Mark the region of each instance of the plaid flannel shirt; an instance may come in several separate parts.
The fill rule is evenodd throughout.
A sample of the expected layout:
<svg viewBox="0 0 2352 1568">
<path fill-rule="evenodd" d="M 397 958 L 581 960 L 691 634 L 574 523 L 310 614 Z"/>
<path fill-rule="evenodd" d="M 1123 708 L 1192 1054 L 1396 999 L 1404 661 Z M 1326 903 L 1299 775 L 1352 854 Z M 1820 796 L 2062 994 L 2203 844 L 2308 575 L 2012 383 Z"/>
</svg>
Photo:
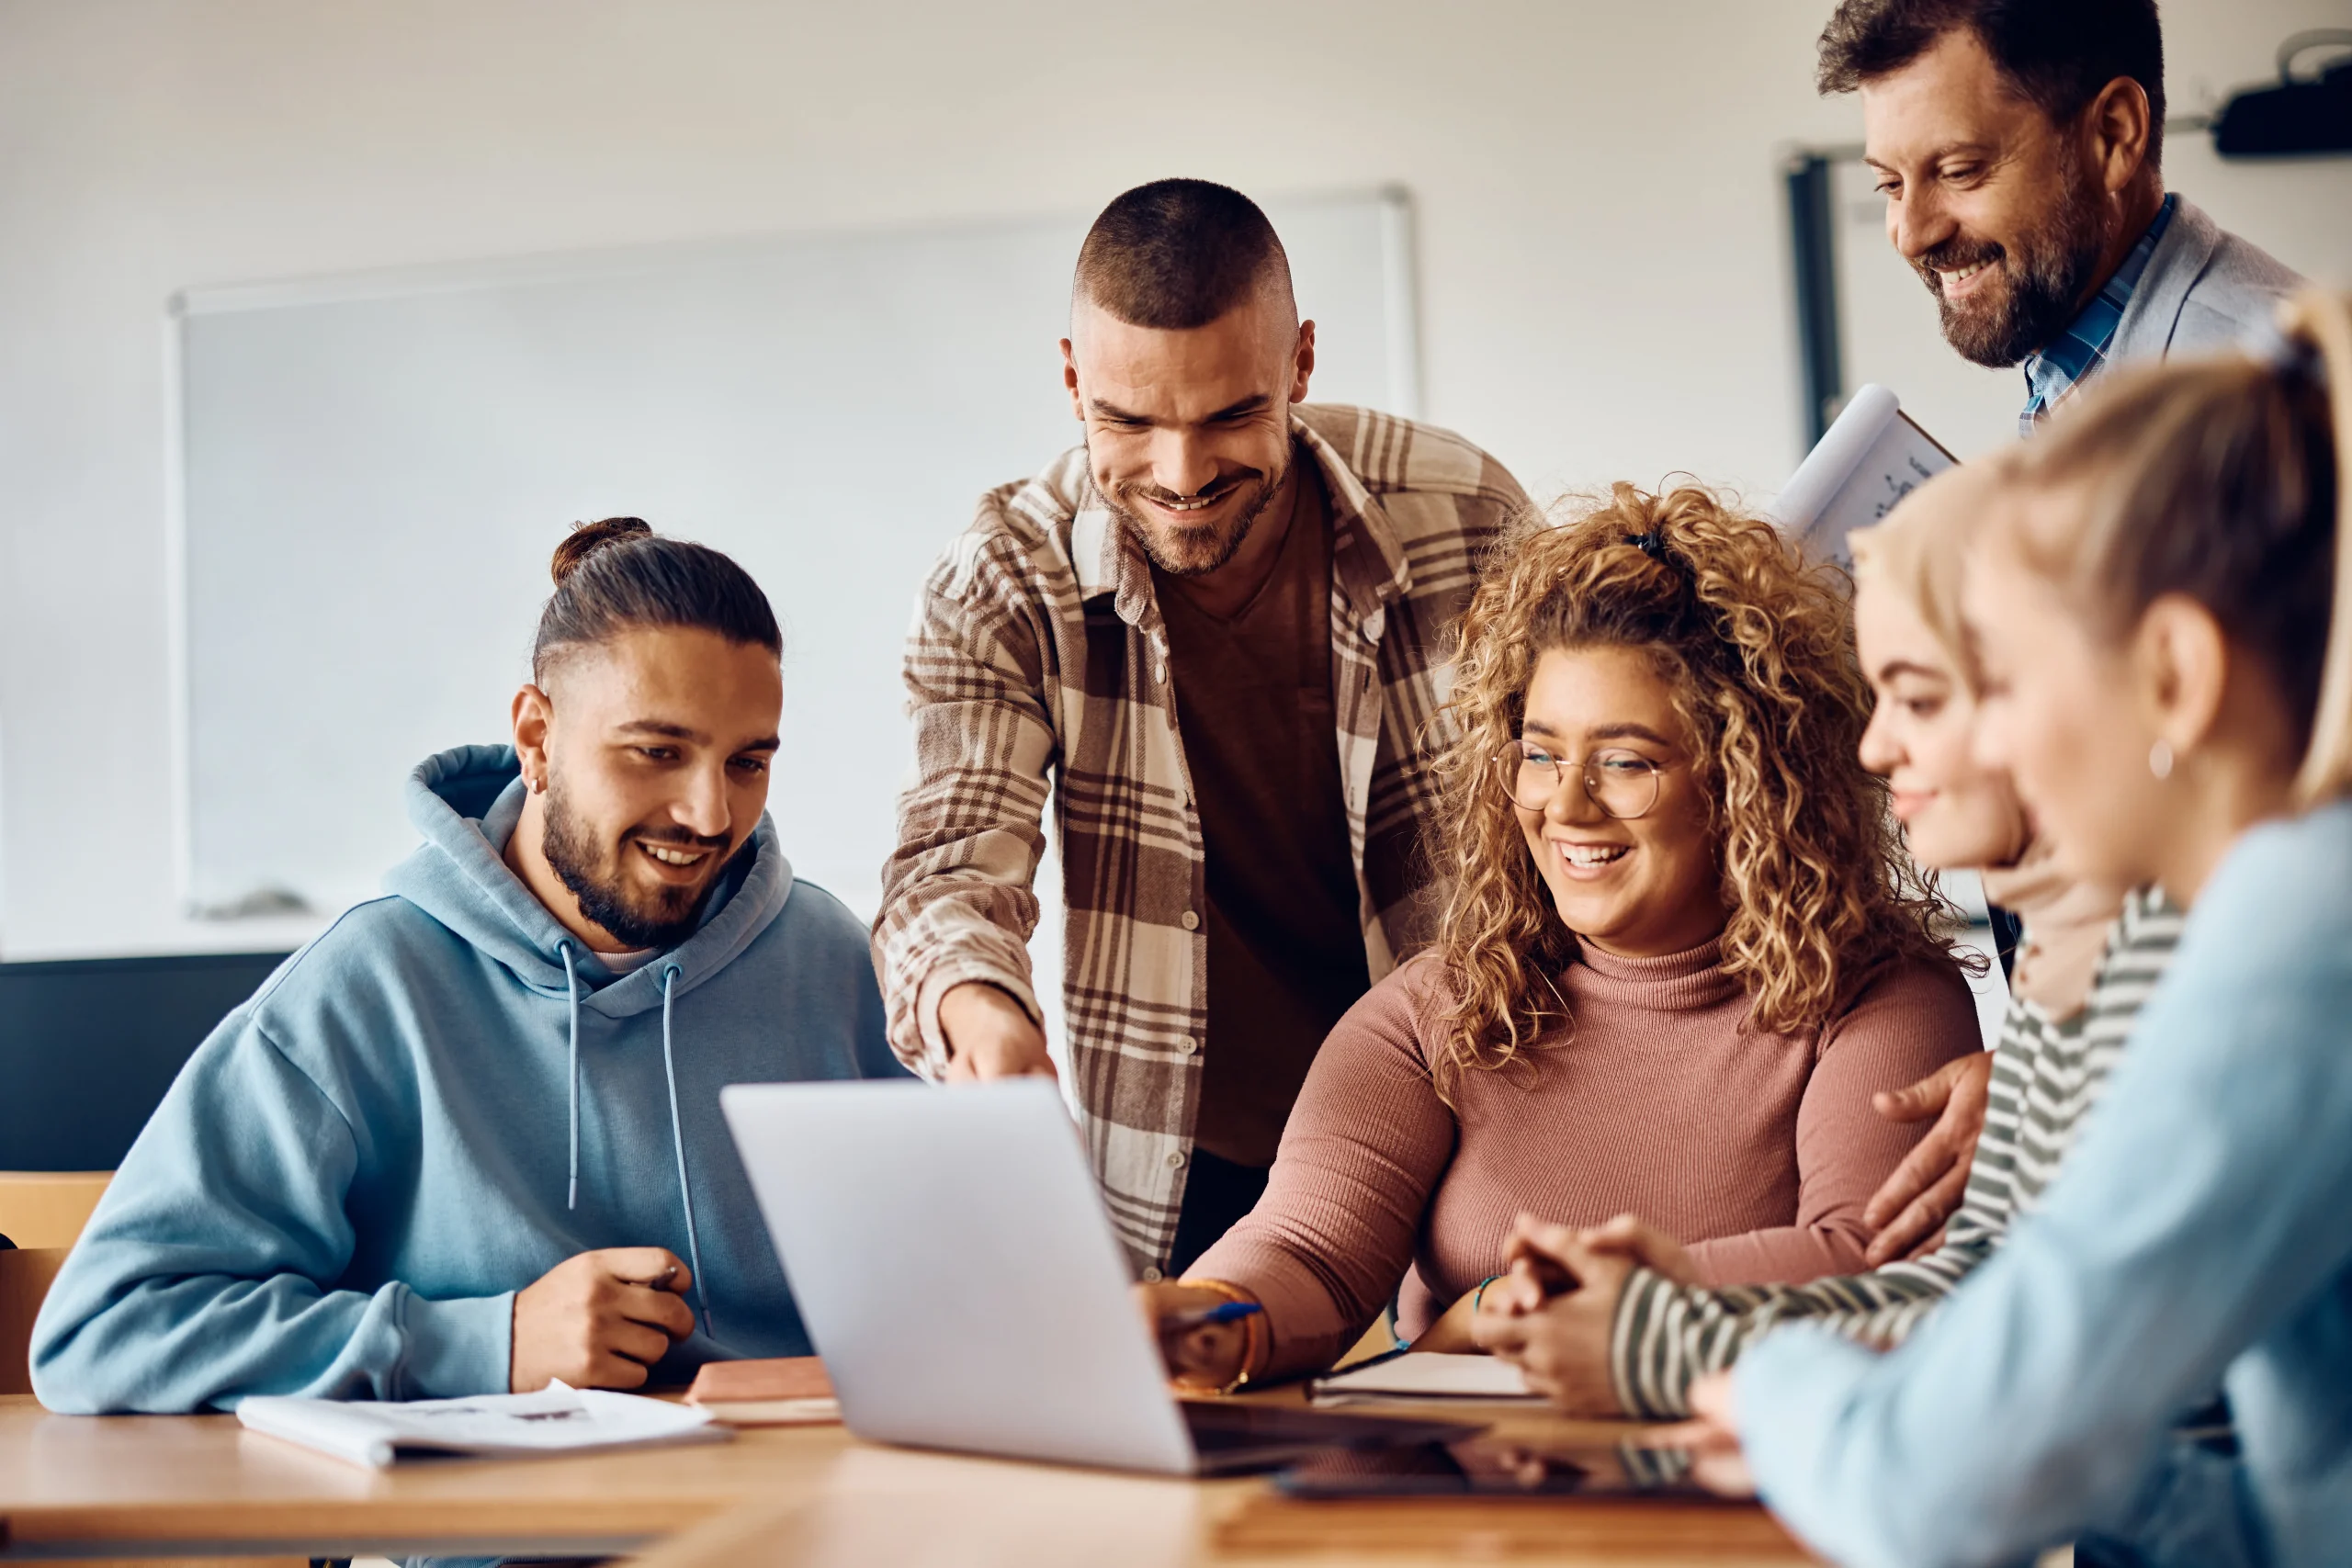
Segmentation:
<svg viewBox="0 0 2352 1568">
<path fill-rule="evenodd" d="M 2028 358 L 2022 368 L 2030 398 L 2019 417 L 2019 434 L 2029 437 L 2062 400 L 2104 366 L 2129 303 L 2178 206 L 2178 196 L 2167 194 L 2153 221 L 2114 273 L 2054 341 Z"/>
<path fill-rule="evenodd" d="M 1147 557 L 1102 499 L 1080 446 L 1030 479 L 991 491 L 925 582 L 904 660 L 916 751 L 874 935 L 893 1047 L 910 1066 L 936 1078 L 946 1065 L 937 1010 L 944 991 L 967 980 L 999 985 L 1037 1016 L 1026 943 L 1039 915 L 1032 883 L 1045 846 L 1040 818 L 1052 803 L 1066 910 L 1064 996 L 1070 1088 L 1103 1200 L 1136 1267 L 1151 1279 L 1167 1261 L 1185 1185 L 1206 1042 L 1205 858 L 1170 682 L 1167 641 Z M 1369 970 L 1375 981 L 1430 939 L 1442 896 L 1419 851 L 1436 800 L 1426 760 L 1441 735 L 1448 639 L 1475 587 L 1477 557 L 1527 502 L 1495 459 L 1453 434 L 1355 407 L 1300 405 L 1292 419 L 1300 458 L 1318 464 L 1332 507 L 1334 557 L 1329 611 L 1336 735 Z"/>
</svg>

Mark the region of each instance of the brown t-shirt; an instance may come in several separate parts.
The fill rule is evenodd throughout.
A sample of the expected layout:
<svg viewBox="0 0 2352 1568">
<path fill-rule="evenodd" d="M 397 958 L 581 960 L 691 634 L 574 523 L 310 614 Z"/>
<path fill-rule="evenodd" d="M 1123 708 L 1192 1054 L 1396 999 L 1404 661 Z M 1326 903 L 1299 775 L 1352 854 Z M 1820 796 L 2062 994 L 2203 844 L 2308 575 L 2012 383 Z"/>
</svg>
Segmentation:
<svg viewBox="0 0 2352 1568">
<path fill-rule="evenodd" d="M 1208 964 L 1203 1083 L 1193 1140 L 1205 1152 L 1247 1166 L 1271 1166 L 1291 1108 L 1323 1038 L 1369 987 L 1358 889 L 1348 835 L 1330 682 L 1331 526 L 1327 498 L 1312 460 L 1300 460 L 1288 531 L 1269 577 L 1250 601 L 1229 618 L 1197 608 L 1178 581 L 1154 571 L 1156 594 L 1167 629 L 1181 739 L 1204 838 Z"/>
</svg>

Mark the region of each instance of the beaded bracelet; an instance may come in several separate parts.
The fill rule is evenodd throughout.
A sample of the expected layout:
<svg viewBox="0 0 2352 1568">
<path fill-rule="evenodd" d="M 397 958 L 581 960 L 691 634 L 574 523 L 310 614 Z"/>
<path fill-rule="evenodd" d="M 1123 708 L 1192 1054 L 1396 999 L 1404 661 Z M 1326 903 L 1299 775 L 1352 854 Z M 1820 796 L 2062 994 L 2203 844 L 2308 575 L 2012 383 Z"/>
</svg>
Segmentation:
<svg viewBox="0 0 2352 1568">
<path fill-rule="evenodd" d="M 1471 1299 L 1474 1314 L 1481 1310 L 1484 1291 L 1489 1286 L 1505 1276 L 1500 1273 L 1488 1276 L 1476 1286 L 1471 1294 Z"/>
</svg>

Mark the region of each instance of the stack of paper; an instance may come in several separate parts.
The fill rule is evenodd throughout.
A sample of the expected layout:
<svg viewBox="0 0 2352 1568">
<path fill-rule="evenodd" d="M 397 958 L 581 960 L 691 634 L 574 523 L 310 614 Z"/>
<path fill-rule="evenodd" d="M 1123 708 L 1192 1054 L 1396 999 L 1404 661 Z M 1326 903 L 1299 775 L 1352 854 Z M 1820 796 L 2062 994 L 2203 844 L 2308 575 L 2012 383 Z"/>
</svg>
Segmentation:
<svg viewBox="0 0 2352 1568">
<path fill-rule="evenodd" d="M 1313 1382 L 1310 1395 L 1317 1404 L 1428 1400 L 1540 1400 L 1528 1389 L 1519 1367 L 1512 1362 L 1487 1355 L 1410 1352 L 1380 1358 Z"/>
<path fill-rule="evenodd" d="M 247 1397 L 236 1409 L 244 1427 L 370 1468 L 386 1468 L 401 1455 L 426 1452 L 506 1456 L 578 1452 L 722 1438 L 730 1435 L 703 1409 L 621 1393 L 572 1389 L 557 1380 L 540 1393 L 400 1403 L 354 1402 L 273 1396 Z"/>
<path fill-rule="evenodd" d="M 1896 395 L 1883 386 L 1867 384 L 1860 388 L 1784 487 L 1773 505 L 1772 515 L 1785 533 L 1801 541 L 1807 558 L 1851 564 L 1845 540 L 1849 532 L 1875 525 L 1909 491 L 1956 463 L 1956 458 L 1902 412 Z"/>
</svg>

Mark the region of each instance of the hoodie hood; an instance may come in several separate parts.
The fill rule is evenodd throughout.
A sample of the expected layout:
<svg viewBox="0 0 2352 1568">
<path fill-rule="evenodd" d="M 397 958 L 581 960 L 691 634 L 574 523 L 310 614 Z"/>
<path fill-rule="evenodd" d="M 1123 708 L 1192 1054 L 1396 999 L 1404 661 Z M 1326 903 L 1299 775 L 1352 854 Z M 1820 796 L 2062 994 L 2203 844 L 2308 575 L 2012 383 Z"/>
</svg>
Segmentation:
<svg viewBox="0 0 2352 1568">
<path fill-rule="evenodd" d="M 503 851 L 519 819 L 526 792 L 513 747 L 475 745 L 452 749 L 427 758 L 412 772 L 404 787 L 408 814 L 425 841 L 385 877 L 385 891 L 407 899 L 513 974 L 523 987 L 553 999 L 572 994 L 564 947 L 582 978 L 595 987 L 578 1005 L 614 1019 L 658 1010 L 663 1005 L 665 974 L 674 968 L 671 993 L 684 996 L 736 958 L 784 912 L 795 882 L 772 820 L 765 815 L 710 893 L 695 932 L 656 962 L 617 977 L 548 910 L 503 862 Z"/>
<path fill-rule="evenodd" d="M 695 1285 L 705 1333 L 716 1337 L 707 1303 L 678 1092 L 673 1023 L 673 1004 L 741 953 L 784 911 L 794 881 L 766 815 L 711 889 L 695 933 L 653 962 L 617 978 L 531 894 L 503 860 L 503 848 L 520 818 L 526 792 L 513 748 L 471 746 L 438 753 L 413 771 L 406 788 L 410 816 L 426 841 L 386 877 L 386 890 L 405 898 L 505 968 L 533 993 L 562 1000 L 567 1011 L 568 1211 L 578 1210 L 582 1123 L 582 1012 L 592 1011 L 617 1020 L 657 1010 L 674 1166 Z"/>
</svg>

